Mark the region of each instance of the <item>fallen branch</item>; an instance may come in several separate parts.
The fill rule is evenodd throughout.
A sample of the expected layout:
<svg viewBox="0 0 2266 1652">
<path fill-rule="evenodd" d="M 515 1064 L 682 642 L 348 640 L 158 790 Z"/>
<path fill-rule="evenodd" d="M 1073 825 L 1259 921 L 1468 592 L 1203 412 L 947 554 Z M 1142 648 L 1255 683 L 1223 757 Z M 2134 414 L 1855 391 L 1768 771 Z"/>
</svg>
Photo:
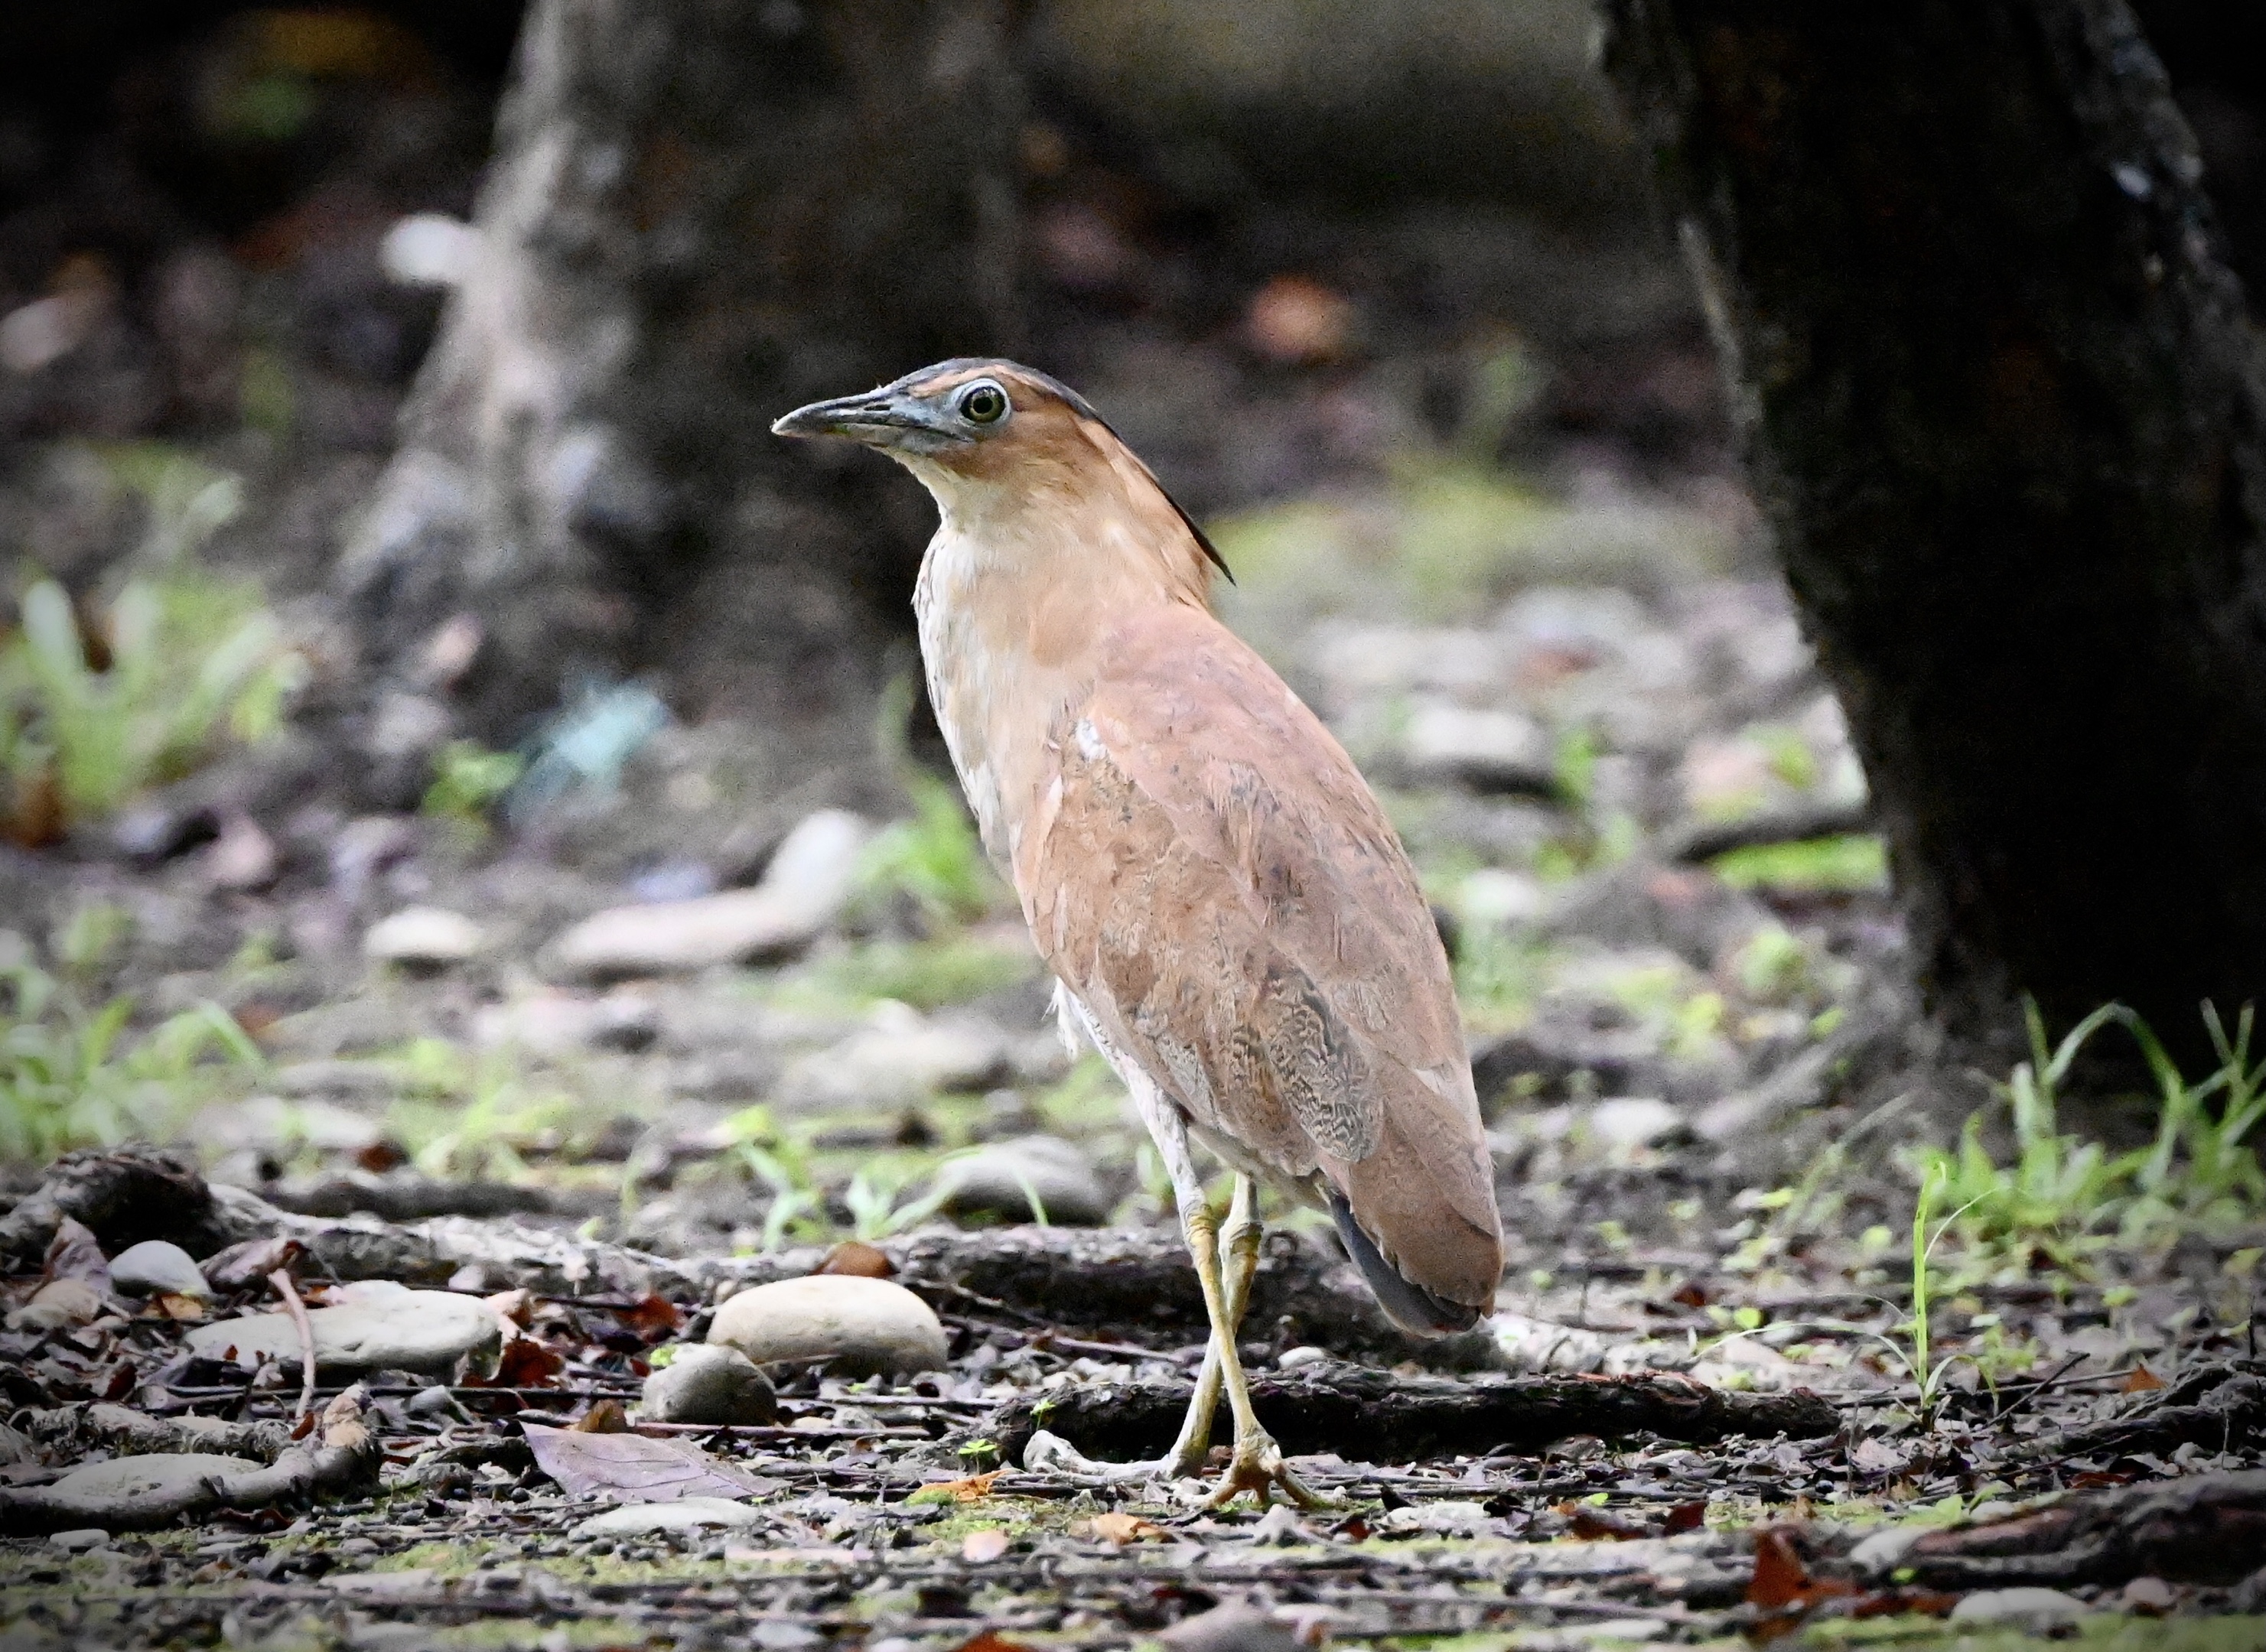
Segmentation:
<svg viewBox="0 0 2266 1652">
<path fill-rule="evenodd" d="M 2203 1367 L 2169 1387 L 2151 1394 L 2123 1415 L 2040 1437 L 2021 1454 L 2034 1459 L 2056 1459 L 2084 1456 L 2110 1458 L 2143 1453 L 2166 1455 L 2189 1443 L 2215 1452 L 2238 1451 L 2266 1442 L 2266 1363 L 2237 1362 Z"/>
<path fill-rule="evenodd" d="M 19 1415 L 14 1422 L 36 1443 L 56 1456 L 81 1459 L 99 1449 L 119 1456 L 192 1452 L 274 1460 L 290 1445 L 289 1427 L 273 1421 L 235 1423 L 201 1416 L 157 1417 L 119 1405 L 97 1402 L 32 1410 Z"/>
<path fill-rule="evenodd" d="M 1926 1533 L 1893 1559 L 1926 1588 L 1954 1590 L 2016 1585 L 2117 1584 L 2143 1575 L 2210 1583 L 2232 1583 L 2256 1569 L 2266 1551 L 2266 1471 L 2251 1471 L 2132 1486 L 2106 1492 L 2075 1494 L 2046 1507 L 1985 1524 Z"/>
<path fill-rule="evenodd" d="M 1610 1439 L 1647 1434 L 1688 1444 L 1713 1443 L 1730 1436 L 1819 1437 L 1839 1427 L 1838 1413 L 1828 1401 L 1807 1390 L 1767 1394 L 1724 1392 L 1674 1376 L 1603 1378 L 1581 1375 L 1412 1380 L 1375 1372 L 1339 1370 L 1323 1375 L 1254 1376 L 1250 1387 L 1261 1422 L 1288 1453 L 1334 1452 L 1369 1462 L 1408 1461 L 1501 1450 L 1531 1453 L 1568 1436 L 1586 1433 Z M 1174 1438 L 1192 1389 L 1188 1383 L 1144 1382 L 1057 1389 L 1010 1401 L 969 1435 L 993 1440 L 1008 1462 L 1019 1462 L 1033 1432 L 1044 1428 L 1097 1459 L 1130 1460 L 1159 1455 Z M 1214 1437 L 1226 1444 L 1228 1423 L 1223 1408 Z"/>
<path fill-rule="evenodd" d="M 30 1536 L 94 1525 L 113 1531 L 151 1529 L 227 1510 L 243 1510 L 319 1495 L 341 1495 L 374 1488 L 383 1458 L 382 1445 L 362 1420 L 361 1390 L 353 1389 L 333 1400 L 323 1413 L 319 1442 L 287 1445 L 269 1465 L 236 1474 L 215 1475 L 175 1488 L 107 1499 L 64 1493 L 59 1487 L 0 1488 L 0 1536 Z"/>
</svg>

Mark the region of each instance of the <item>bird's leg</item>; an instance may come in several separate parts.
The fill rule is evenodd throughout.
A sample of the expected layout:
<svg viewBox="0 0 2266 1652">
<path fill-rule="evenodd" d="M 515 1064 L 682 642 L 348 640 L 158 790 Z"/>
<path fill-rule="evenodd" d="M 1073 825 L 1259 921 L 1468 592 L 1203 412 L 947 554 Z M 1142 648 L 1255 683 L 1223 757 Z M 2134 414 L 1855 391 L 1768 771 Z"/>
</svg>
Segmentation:
<svg viewBox="0 0 2266 1652">
<path fill-rule="evenodd" d="M 1218 1356 L 1221 1379 L 1234 1422 L 1233 1455 L 1228 1469 L 1208 1501 L 1210 1507 L 1221 1507 L 1247 1489 L 1264 1504 L 1277 1489 L 1303 1507 L 1318 1507 L 1323 1502 L 1293 1476 L 1283 1463 L 1279 1448 L 1257 1419 L 1235 1342 L 1236 1319 L 1231 1317 L 1219 1255 L 1217 1219 L 1200 1199 L 1192 1215 L 1184 1215 L 1183 1221 L 1213 1329 L 1211 1352 Z M 1235 1240 L 1255 1258 L 1255 1238 L 1246 1239 L 1239 1225 Z M 1235 1306 L 1238 1318 L 1244 1305 L 1240 1300 Z"/>
<path fill-rule="evenodd" d="M 1226 1255 L 1221 1268 L 1228 1341 L 1232 1343 L 1246 1310 L 1251 1284 L 1254 1275 L 1262 1229 L 1255 1215 L 1255 1190 L 1250 1178 L 1238 1175 L 1227 1221 L 1220 1237 Z M 1216 1330 L 1209 1340 L 1195 1392 L 1176 1441 L 1164 1459 L 1175 1475 L 1193 1475 L 1202 1467 L 1209 1450 L 1223 1379 L 1222 1340 Z"/>
</svg>

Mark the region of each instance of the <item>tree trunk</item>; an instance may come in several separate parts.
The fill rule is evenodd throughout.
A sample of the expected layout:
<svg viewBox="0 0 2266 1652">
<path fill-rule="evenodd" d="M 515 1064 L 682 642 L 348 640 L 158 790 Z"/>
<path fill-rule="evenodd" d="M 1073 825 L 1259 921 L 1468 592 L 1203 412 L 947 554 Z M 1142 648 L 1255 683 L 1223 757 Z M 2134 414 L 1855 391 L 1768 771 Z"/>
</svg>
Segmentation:
<svg viewBox="0 0 2266 1652">
<path fill-rule="evenodd" d="M 614 676 L 665 664 L 680 712 L 742 714 L 817 755 L 863 736 L 874 695 L 910 631 L 907 600 L 927 524 L 916 497 L 883 468 L 769 435 L 770 419 L 804 400 L 865 387 L 934 359 L 1011 345 L 1014 328 L 1012 157 L 1020 93 L 1005 59 L 1011 0 L 538 0 L 528 14 L 475 226 L 477 243 L 406 412 L 402 447 L 344 549 L 338 572 L 369 650 L 363 739 L 380 790 L 414 787 L 431 748 L 450 731 L 508 742 L 583 675 Z"/>
<path fill-rule="evenodd" d="M 2262 383 L 2239 284 L 2222 259 L 2189 128 L 2123 0 L 1914 0 L 1892 7 L 1816 6 L 1788 0 L 1609 0 L 1608 66 L 1637 116 L 1727 364 L 1752 473 L 1805 623 L 1843 700 L 1879 803 L 1923 986 L 1941 1022 L 1963 1043 L 2003 1038 L 2026 992 L 2057 1026 L 2121 999 L 2192 1051 L 2204 999 L 2229 1013 L 2266 987 L 2266 563 L 2260 560 Z"/>
</svg>

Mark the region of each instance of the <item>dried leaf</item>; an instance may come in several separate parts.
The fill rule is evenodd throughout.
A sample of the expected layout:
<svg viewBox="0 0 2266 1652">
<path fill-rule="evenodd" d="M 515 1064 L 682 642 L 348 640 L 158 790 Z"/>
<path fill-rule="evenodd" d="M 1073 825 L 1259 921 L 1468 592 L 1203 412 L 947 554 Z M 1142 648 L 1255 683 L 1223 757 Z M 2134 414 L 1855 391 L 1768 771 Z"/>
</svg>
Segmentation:
<svg viewBox="0 0 2266 1652">
<path fill-rule="evenodd" d="M 152 1306 L 167 1319 L 176 1322 L 194 1322 L 205 1318 L 206 1306 L 200 1299 L 168 1292 L 157 1294 L 152 1300 Z"/>
<path fill-rule="evenodd" d="M 1793 1544 L 1790 1528 L 1769 1528 L 1758 1532 L 1755 1540 L 1755 1568 L 1746 1592 L 1746 1600 L 1761 1614 L 1749 1634 L 1757 1641 L 1769 1641 L 1791 1632 L 1814 1606 L 1824 1599 L 1857 1594 L 1856 1585 L 1842 1579 L 1813 1579 Z"/>
<path fill-rule="evenodd" d="M 360 1451 L 371 1444 L 372 1437 L 363 1420 L 362 1402 L 366 1391 L 358 1384 L 348 1387 L 327 1403 L 321 1415 L 322 1440 L 326 1448 Z"/>
<path fill-rule="evenodd" d="M 684 1315 L 675 1305 L 658 1294 L 649 1293 L 634 1304 L 612 1310 L 621 1323 L 650 1344 L 664 1340 L 682 1328 Z"/>
<path fill-rule="evenodd" d="M 279 1269 L 292 1269 L 303 1253 L 303 1247 L 295 1239 L 275 1236 L 247 1241 L 228 1248 L 204 1261 L 200 1267 L 210 1284 L 223 1292 L 240 1290 L 264 1280 L 268 1274 Z"/>
<path fill-rule="evenodd" d="M 1768 1527 L 1756 1533 L 1754 1569 L 1745 1594 L 1746 1602 L 1765 1611 L 1775 1612 L 1805 1603 L 1809 1581 L 1808 1572 L 1785 1531 Z"/>
<path fill-rule="evenodd" d="M 816 1270 L 820 1274 L 881 1278 L 888 1277 L 895 1272 L 895 1265 L 887 1255 L 877 1247 L 862 1241 L 851 1240 L 839 1242 L 830 1248 Z"/>
<path fill-rule="evenodd" d="M 2167 1385 L 2143 1364 L 2135 1366 L 2123 1382 L 2122 1391 L 2127 1394 L 2138 1394 L 2162 1390 Z"/>
<path fill-rule="evenodd" d="M 926 1483 L 917 1488 L 906 1500 L 911 1504 L 976 1502 L 990 1496 L 994 1483 L 1005 1470 L 1002 1468 L 987 1473 L 945 1481 Z"/>
<path fill-rule="evenodd" d="M 1702 1529 L 1705 1525 L 1707 1504 L 1705 1500 L 1695 1500 L 1675 1505 L 1668 1513 L 1664 1525 L 1665 1534 L 1674 1535 Z"/>
<path fill-rule="evenodd" d="M 1653 1537 L 1657 1534 L 1652 1525 L 1604 1510 L 1580 1504 L 1562 1504 L 1560 1510 L 1569 1520 L 1573 1536 L 1583 1540 L 1626 1540 Z"/>
<path fill-rule="evenodd" d="M 465 1386 L 518 1388 L 552 1386 L 566 1366 L 564 1358 L 544 1343 L 527 1336 L 515 1336 L 502 1344 L 494 1376 L 484 1379 L 468 1374 Z"/>
<path fill-rule="evenodd" d="M 538 1466 L 573 1496 L 606 1495 L 624 1503 L 669 1503 L 687 1496 L 743 1498 L 762 1493 L 764 1483 L 680 1437 L 652 1437 L 629 1433 L 588 1433 L 525 1423 L 522 1428 Z"/>
<path fill-rule="evenodd" d="M 1072 1536 L 1092 1536 L 1121 1547 L 1137 1541 L 1164 1539 L 1169 1535 L 1165 1528 L 1150 1520 L 1121 1511 L 1110 1510 L 1076 1524 L 1070 1529 Z"/>
<path fill-rule="evenodd" d="M 625 1409 L 617 1400 L 604 1399 L 596 1402 L 571 1425 L 571 1431 L 581 1434 L 618 1434 L 629 1432 L 629 1426 Z"/>
<path fill-rule="evenodd" d="M 99 1292 L 106 1293 L 112 1289 L 108 1268 L 99 1241 L 88 1228 L 70 1217 L 62 1217 L 47 1251 L 44 1267 L 45 1277 L 50 1280 L 71 1279 L 84 1282 Z"/>
<path fill-rule="evenodd" d="M 997 1561 L 1007 1553 L 1010 1544 L 1007 1533 L 999 1528 L 983 1528 L 966 1534 L 961 1546 L 962 1559 L 969 1562 L 980 1564 Z"/>
<path fill-rule="evenodd" d="M 954 1648 L 954 1652 L 1036 1652 L 1035 1648 L 1005 1638 L 994 1631 L 987 1629 Z"/>
<path fill-rule="evenodd" d="M 515 1288 L 492 1294 L 483 1299 L 486 1306 L 503 1321 L 523 1329 L 531 1325 L 535 1303 L 534 1294 L 525 1288 Z"/>
</svg>

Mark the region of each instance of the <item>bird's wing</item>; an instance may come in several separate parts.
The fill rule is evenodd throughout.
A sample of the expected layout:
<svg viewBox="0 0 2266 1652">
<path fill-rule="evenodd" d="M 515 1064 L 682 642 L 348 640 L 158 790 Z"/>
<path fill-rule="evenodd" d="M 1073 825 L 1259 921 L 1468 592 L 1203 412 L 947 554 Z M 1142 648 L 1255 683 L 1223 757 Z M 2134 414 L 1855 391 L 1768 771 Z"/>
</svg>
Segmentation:
<svg viewBox="0 0 2266 1652">
<path fill-rule="evenodd" d="M 1100 681 L 1057 727 L 1059 774 L 1024 826 L 1015 867 L 1034 937 L 1058 976 L 1192 1120 L 1294 1182 L 1322 1170 L 1396 1266 L 1427 1288 L 1465 1301 L 1491 1295 L 1501 1248 L 1493 1186 L 1445 957 L 1412 868 L 1372 795 L 1337 742 L 1259 657 L 1202 609 L 1177 605 L 1135 616 L 1118 628 Z"/>
</svg>

